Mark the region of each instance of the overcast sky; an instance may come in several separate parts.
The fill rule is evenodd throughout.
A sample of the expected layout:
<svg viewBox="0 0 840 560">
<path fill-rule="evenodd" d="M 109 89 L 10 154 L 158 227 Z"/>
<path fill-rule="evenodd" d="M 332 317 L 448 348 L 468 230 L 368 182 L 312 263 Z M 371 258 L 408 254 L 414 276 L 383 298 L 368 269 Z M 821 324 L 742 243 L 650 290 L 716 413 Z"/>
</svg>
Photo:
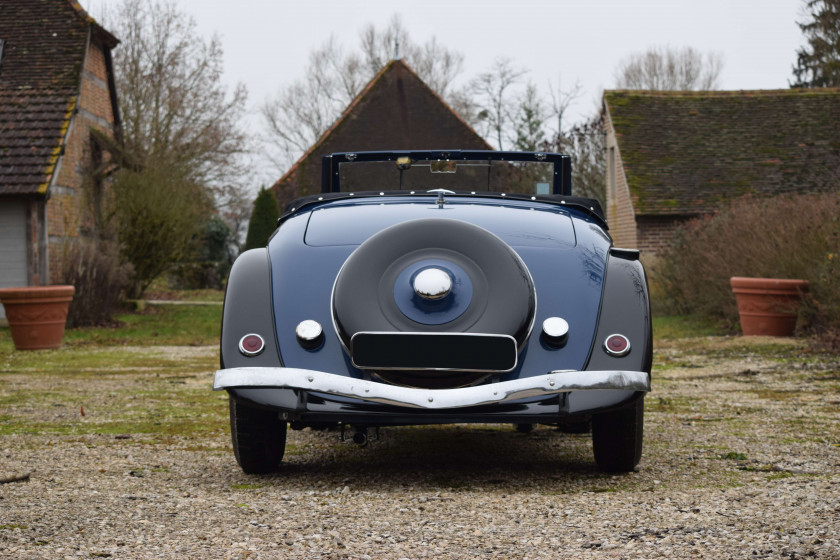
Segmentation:
<svg viewBox="0 0 840 560">
<path fill-rule="evenodd" d="M 530 71 L 529 77 L 544 91 L 560 77 L 564 90 L 579 81 L 584 92 L 569 111 L 574 120 L 595 112 L 601 90 L 613 87 L 615 66 L 627 55 L 654 46 L 693 47 L 704 52 L 715 51 L 724 56 L 721 89 L 786 89 L 797 49 L 804 41 L 795 21 L 801 19 L 802 0 L 525 0 L 511 2 L 463 0 L 384 1 L 380 0 L 178 0 L 179 9 L 195 18 L 202 35 L 220 34 L 225 52 L 225 78 L 231 84 L 241 82 L 249 89 L 249 104 L 253 109 L 283 86 L 302 76 L 310 51 L 320 46 L 332 35 L 348 49 L 357 47 L 360 30 L 368 23 L 384 28 L 394 14 L 399 14 L 412 39 L 420 44 L 434 36 L 441 44 L 464 54 L 464 69 L 457 86 L 489 68 L 495 58 L 505 56 Z M 104 5 L 116 4 L 120 0 L 80 0 L 93 17 L 98 17 Z"/>
</svg>

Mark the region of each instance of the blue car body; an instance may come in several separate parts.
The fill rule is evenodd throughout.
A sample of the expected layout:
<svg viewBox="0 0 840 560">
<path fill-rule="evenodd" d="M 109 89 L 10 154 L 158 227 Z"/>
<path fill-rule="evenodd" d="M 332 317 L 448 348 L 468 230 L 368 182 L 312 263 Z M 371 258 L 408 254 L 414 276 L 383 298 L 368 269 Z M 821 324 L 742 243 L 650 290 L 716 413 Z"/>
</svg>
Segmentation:
<svg viewBox="0 0 840 560">
<path fill-rule="evenodd" d="M 459 422 L 505 422 L 525 426 L 537 423 L 585 426 L 591 421 L 596 461 L 605 470 L 631 470 L 641 456 L 643 396 L 650 386 L 651 334 L 647 284 L 637 251 L 614 248 L 597 202 L 569 196 L 568 158 L 556 154 L 547 155 L 556 169 L 553 194 L 426 190 L 334 192 L 326 180 L 323 194 L 291 203 L 266 247 L 244 253 L 235 263 L 228 283 L 222 328 L 221 363 L 214 386 L 230 393 L 232 433 L 237 460 L 246 472 L 272 472 L 280 462 L 287 423 L 293 428 L 352 425 L 360 435 L 371 426 Z M 463 319 L 478 306 L 493 307 L 510 286 L 491 287 L 496 262 L 514 260 L 511 278 L 528 286 L 526 295 L 522 319 L 504 333 L 487 333 L 480 319 Z M 438 301 L 416 291 L 420 270 L 444 271 L 452 280 Z M 347 301 L 345 313 L 378 315 L 363 332 L 348 332 L 338 299 L 357 293 L 371 302 Z M 374 161 L 428 161 L 441 153 L 361 154 Z M 491 354 L 501 343 L 515 353 L 505 365 L 480 365 L 480 356 L 454 354 Z M 416 347 L 421 354 L 440 352 L 452 357 L 429 357 L 433 366 L 412 367 L 403 360 L 424 360 L 426 356 L 408 357 Z M 508 255 L 484 257 L 469 254 L 482 240 Z M 453 237 L 476 235 L 477 242 L 439 241 L 435 234 L 452 227 Z M 373 361 L 394 361 L 391 366 L 360 365 L 364 336 Z M 393 247 L 395 257 L 374 265 L 383 247 Z M 363 285 L 345 289 L 353 265 Z M 300 334 L 305 325 L 318 327 L 310 339 Z M 523 154 L 501 153 L 500 160 L 515 161 Z M 265 341 L 256 353 L 242 347 Z M 335 174 L 325 158 L 324 175 Z M 347 162 L 347 153 L 328 156 Z M 368 262 L 383 273 L 365 271 Z M 471 152 L 461 158 L 480 158 Z M 551 331 L 559 323 L 563 332 Z"/>
</svg>

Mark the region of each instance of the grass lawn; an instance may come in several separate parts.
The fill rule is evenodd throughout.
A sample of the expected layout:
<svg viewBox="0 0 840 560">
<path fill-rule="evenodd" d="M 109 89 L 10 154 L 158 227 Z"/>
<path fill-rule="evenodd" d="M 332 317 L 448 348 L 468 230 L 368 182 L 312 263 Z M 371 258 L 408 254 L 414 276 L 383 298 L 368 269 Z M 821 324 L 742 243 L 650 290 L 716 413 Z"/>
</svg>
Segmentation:
<svg viewBox="0 0 840 560">
<path fill-rule="evenodd" d="M 209 432 L 224 432 L 227 428 L 226 394 L 209 391 L 213 373 L 218 367 L 218 348 L 222 307 L 222 292 L 204 291 L 200 293 L 158 294 L 154 297 L 178 301 L 206 302 L 202 304 L 171 304 L 149 305 L 142 311 L 126 312 L 117 316 L 120 326 L 67 329 L 61 349 L 31 352 L 15 351 L 8 328 L 0 328 L 0 433 L 63 434 L 70 435 L 131 433 L 157 439 L 177 436 L 192 440 Z M 712 324 L 693 317 L 659 317 L 653 320 L 657 346 L 681 338 L 719 334 Z"/>
<path fill-rule="evenodd" d="M 685 338 L 711 336 L 720 336 L 730 334 L 723 330 L 711 320 L 703 317 L 695 316 L 653 316 L 653 330 L 655 345 L 657 341 L 671 340 Z"/>
<path fill-rule="evenodd" d="M 218 351 L 222 308 L 221 304 L 199 305 L 165 304 L 147 306 L 143 311 L 123 313 L 115 317 L 120 326 L 67 329 L 63 346 L 57 350 L 15 351 L 9 328 L 0 328 L 0 434 L 28 433 L 81 435 L 91 433 L 122 433 L 145 434 L 157 439 L 178 435 L 188 438 L 225 429 L 227 419 L 226 394 L 211 392 L 212 374 L 219 366 Z M 221 301 L 222 292 L 197 298 L 192 294 L 183 294 L 182 301 Z M 44 419 L 43 410 L 51 411 Z"/>
<path fill-rule="evenodd" d="M 122 313 L 116 317 L 120 326 L 67 329 L 62 347 L 56 350 L 15 351 L 9 328 L 0 328 L 0 434 L 127 434 L 159 440 L 177 436 L 188 440 L 224 430 L 227 422 L 226 394 L 211 392 L 212 375 L 219 363 L 218 352 L 222 306 L 218 304 L 203 305 L 164 304 L 147 306 L 143 311 Z M 223 294 L 219 292 L 198 298 L 193 294 L 183 294 L 182 300 L 219 302 Z"/>
<path fill-rule="evenodd" d="M 133 346 L 209 346 L 218 344 L 220 333 L 223 292 L 214 290 L 186 290 L 178 291 L 153 292 L 151 299 L 165 299 L 182 302 L 203 302 L 203 305 L 178 304 L 147 305 L 143 311 L 127 312 L 117 315 L 118 326 L 67 329 L 64 339 L 64 349 L 88 349 L 93 346 L 111 347 L 124 345 Z M 653 323 L 655 342 L 702 336 L 718 336 L 726 334 L 711 321 L 704 318 L 692 316 L 654 316 Z M 0 357 L 13 351 L 12 339 L 8 328 L 0 328 Z"/>
<path fill-rule="evenodd" d="M 141 312 L 128 312 L 115 316 L 120 326 L 66 329 L 64 339 L 65 347 L 110 346 L 126 345 L 137 346 L 202 346 L 218 344 L 220 335 L 222 305 L 187 305 L 163 304 L 161 305 L 149 305 Z M 13 349 L 11 336 L 9 328 L 0 328 L 0 355 Z"/>
</svg>

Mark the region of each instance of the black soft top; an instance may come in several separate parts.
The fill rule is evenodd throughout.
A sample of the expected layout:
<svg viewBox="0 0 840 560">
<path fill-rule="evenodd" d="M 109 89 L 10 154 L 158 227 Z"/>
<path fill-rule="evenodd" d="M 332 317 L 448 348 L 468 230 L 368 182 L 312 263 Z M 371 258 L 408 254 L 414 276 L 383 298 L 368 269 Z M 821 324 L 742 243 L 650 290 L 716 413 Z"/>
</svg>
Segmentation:
<svg viewBox="0 0 840 560">
<path fill-rule="evenodd" d="M 478 192 L 455 192 L 455 194 L 445 194 L 446 198 L 479 198 L 523 201 L 530 202 L 534 201 L 572 208 L 579 210 L 596 219 L 604 229 L 608 228 L 604 214 L 599 202 L 595 199 L 554 194 L 544 195 L 533 195 L 476 191 Z M 288 204 L 278 221 L 278 225 L 294 213 L 306 207 L 323 202 L 365 198 L 376 198 L 385 196 L 394 197 L 417 198 L 425 198 L 429 199 L 439 197 L 437 192 L 393 190 L 395 191 L 367 191 L 356 193 L 339 192 L 335 193 L 325 193 L 298 198 Z"/>
</svg>

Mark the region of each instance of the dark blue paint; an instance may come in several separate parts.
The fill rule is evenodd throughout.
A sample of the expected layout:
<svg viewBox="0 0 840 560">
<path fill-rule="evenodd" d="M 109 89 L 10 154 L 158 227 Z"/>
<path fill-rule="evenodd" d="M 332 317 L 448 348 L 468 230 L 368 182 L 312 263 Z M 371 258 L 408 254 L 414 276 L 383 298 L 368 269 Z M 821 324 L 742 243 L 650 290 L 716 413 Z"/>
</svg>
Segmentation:
<svg viewBox="0 0 840 560">
<path fill-rule="evenodd" d="M 374 234 L 388 227 L 411 219 L 434 218 L 449 218 L 462 220 L 477 225 L 494 233 L 512 247 L 545 247 L 560 250 L 570 249 L 575 246 L 575 232 L 567 209 L 558 205 L 472 198 L 448 199 L 443 208 L 436 206 L 434 198 L 429 197 L 423 200 L 393 197 L 339 201 L 314 207 L 305 235 L 306 244 L 314 246 L 358 245 Z"/>
<path fill-rule="evenodd" d="M 462 198 L 446 204 L 445 211 L 435 211 L 416 203 L 401 203 L 398 197 L 385 197 L 373 205 L 365 199 L 354 204 L 344 201 L 312 206 L 286 219 L 269 243 L 273 288 L 273 304 L 280 354 L 285 366 L 313 369 L 362 378 L 362 372 L 352 367 L 334 329 L 331 312 L 331 297 L 334 280 L 347 257 L 356 249 L 356 244 L 336 245 L 323 243 L 329 238 L 347 241 L 341 229 L 351 223 L 356 212 L 379 225 L 390 224 L 424 215 L 465 220 L 484 227 L 507 241 L 516 250 L 530 271 L 537 291 L 537 303 L 534 331 L 520 353 L 518 367 L 502 379 L 534 376 L 558 369 L 581 369 L 585 366 L 593 341 L 599 310 L 610 238 L 585 213 L 536 202 L 487 202 L 480 199 Z M 552 315 L 568 320 L 570 332 L 567 344 L 561 349 L 547 349 L 540 344 L 541 323 Z M 308 352 L 295 339 L 295 326 L 304 319 L 314 319 L 324 326 L 325 344 L 318 352 Z M 317 215 L 337 217 L 332 229 L 328 221 L 318 220 L 316 236 L 319 242 L 312 244 L 312 223 Z"/>
</svg>

